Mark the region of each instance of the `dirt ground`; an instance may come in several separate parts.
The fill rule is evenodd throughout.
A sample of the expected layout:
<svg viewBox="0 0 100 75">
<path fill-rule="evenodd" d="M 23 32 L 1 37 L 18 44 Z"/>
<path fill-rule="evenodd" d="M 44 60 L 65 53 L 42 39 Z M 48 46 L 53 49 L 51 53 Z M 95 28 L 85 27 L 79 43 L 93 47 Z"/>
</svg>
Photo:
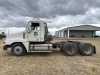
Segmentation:
<svg viewBox="0 0 100 75">
<path fill-rule="evenodd" d="M 97 52 L 98 53 L 92 56 L 82 56 L 78 54 L 76 55 L 78 56 L 66 56 L 59 50 L 54 50 L 53 53 L 32 53 L 25 55 L 27 56 L 16 57 L 18 56 L 13 56 L 10 52 L 10 50 L 7 51 L 3 51 L 2 46 L 3 48 L 3 42 L 4 41 L 0 40 L 0 75 L 100 75 L 100 39 L 72 39 L 70 40 L 78 41 L 87 42 L 91 43 L 96 46 Z M 54 41 L 57 41 L 64 40 L 66 39 L 54 39 Z"/>
</svg>

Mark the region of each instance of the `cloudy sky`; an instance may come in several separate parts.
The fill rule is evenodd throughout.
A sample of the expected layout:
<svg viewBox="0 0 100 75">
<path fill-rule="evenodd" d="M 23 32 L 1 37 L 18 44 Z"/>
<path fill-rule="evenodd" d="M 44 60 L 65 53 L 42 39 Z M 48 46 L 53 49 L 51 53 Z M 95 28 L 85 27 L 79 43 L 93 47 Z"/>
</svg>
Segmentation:
<svg viewBox="0 0 100 75">
<path fill-rule="evenodd" d="M 26 27 L 28 21 L 29 21 L 35 18 L 39 18 L 47 22 L 48 24 L 49 30 L 53 35 L 54 33 L 54 31 L 67 27 L 83 24 L 94 24 L 94 26 L 96 26 L 100 27 L 99 25 L 100 23 L 100 0 L 0 0 L 0 28 L 8 28 L 12 29 L 17 28 L 23 28 Z M 20 29 L 22 30 L 24 29 Z M 15 30 L 14 32 L 16 32 Z"/>
</svg>

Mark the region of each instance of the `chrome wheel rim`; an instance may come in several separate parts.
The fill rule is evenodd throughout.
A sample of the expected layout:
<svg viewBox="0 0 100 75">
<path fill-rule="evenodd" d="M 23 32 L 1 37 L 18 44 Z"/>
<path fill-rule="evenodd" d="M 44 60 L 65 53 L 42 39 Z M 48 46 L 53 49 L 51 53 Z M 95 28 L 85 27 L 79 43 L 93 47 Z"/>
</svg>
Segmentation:
<svg viewBox="0 0 100 75">
<path fill-rule="evenodd" d="M 86 47 L 84 47 L 84 53 L 86 54 L 90 54 L 92 51 L 92 47 L 88 46 Z"/>
<path fill-rule="evenodd" d="M 67 51 L 69 54 L 73 54 L 75 52 L 75 48 L 71 46 L 72 47 L 69 47 Z"/>
<path fill-rule="evenodd" d="M 22 47 L 18 46 L 17 45 L 14 49 L 14 53 L 18 55 L 22 53 Z"/>
</svg>

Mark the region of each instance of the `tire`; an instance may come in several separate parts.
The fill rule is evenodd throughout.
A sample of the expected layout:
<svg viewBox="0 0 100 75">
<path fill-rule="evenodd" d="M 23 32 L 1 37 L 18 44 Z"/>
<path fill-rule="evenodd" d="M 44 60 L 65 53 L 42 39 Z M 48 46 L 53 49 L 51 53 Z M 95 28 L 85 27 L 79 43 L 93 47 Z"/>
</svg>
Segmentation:
<svg viewBox="0 0 100 75">
<path fill-rule="evenodd" d="M 67 42 L 71 42 L 77 45 L 77 48 L 79 48 L 80 42 L 78 41 L 69 41 Z"/>
<path fill-rule="evenodd" d="M 26 54 L 26 49 L 21 43 L 17 43 L 13 45 L 11 51 L 12 54 L 16 56 L 22 56 Z"/>
<path fill-rule="evenodd" d="M 63 53 L 68 56 L 73 56 L 77 54 L 77 45 L 73 43 L 69 42 L 67 43 L 65 43 L 63 47 Z"/>
<path fill-rule="evenodd" d="M 90 43 L 81 43 L 79 46 L 79 53 L 84 56 L 91 56 L 93 53 L 94 52 L 93 47 Z"/>
</svg>

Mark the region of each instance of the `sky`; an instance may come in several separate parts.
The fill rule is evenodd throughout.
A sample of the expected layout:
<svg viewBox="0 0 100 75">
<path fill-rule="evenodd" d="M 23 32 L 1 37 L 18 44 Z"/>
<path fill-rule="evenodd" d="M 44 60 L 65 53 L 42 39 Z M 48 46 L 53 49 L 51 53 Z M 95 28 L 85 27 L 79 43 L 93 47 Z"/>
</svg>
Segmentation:
<svg viewBox="0 0 100 75">
<path fill-rule="evenodd" d="M 6 31 L 10 30 L 10 33 L 14 33 L 17 32 L 22 31 L 24 30 L 26 26 L 28 21 L 35 19 L 39 19 L 38 18 L 47 22 L 49 30 L 52 33 L 50 34 L 54 34 L 57 30 L 78 25 L 89 24 L 100 27 L 100 0 L 0 0 L 0 28 L 2 29 L 6 29 Z M 99 33 L 100 35 L 100 32 L 98 32 Z"/>
</svg>

